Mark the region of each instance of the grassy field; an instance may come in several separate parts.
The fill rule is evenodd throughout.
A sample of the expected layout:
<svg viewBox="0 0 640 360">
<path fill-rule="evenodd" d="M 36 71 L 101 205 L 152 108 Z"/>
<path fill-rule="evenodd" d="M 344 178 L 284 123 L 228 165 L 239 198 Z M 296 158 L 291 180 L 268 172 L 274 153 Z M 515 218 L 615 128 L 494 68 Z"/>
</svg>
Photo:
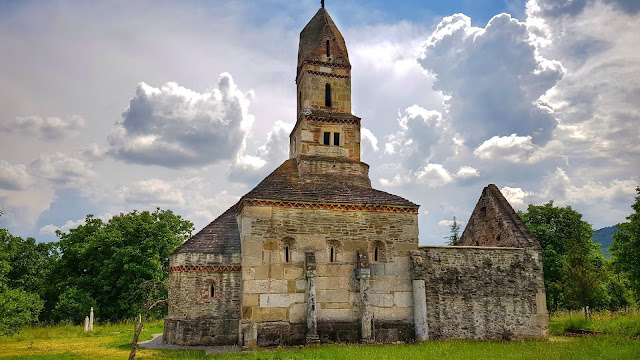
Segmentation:
<svg viewBox="0 0 640 360">
<path fill-rule="evenodd" d="M 640 359 L 640 313 L 636 312 L 625 315 L 604 313 L 595 314 L 590 321 L 585 321 L 581 314 L 560 314 L 552 319 L 551 328 L 552 333 L 560 333 L 569 327 L 579 327 L 603 332 L 603 335 L 583 337 L 567 337 L 554 335 L 548 340 L 500 342 L 448 341 L 431 341 L 416 345 L 325 345 L 303 348 L 272 349 L 208 356 L 202 351 L 178 351 L 139 349 L 137 358 L 144 359 L 289 359 L 428 359 L 613 359 Z M 19 334 L 0 339 L 0 358 L 7 359 L 126 359 L 129 353 L 133 324 L 108 324 L 96 326 L 94 333 L 85 334 L 79 326 L 38 327 L 24 330 Z M 140 340 L 150 339 L 152 334 L 162 332 L 162 321 L 147 324 Z"/>
</svg>

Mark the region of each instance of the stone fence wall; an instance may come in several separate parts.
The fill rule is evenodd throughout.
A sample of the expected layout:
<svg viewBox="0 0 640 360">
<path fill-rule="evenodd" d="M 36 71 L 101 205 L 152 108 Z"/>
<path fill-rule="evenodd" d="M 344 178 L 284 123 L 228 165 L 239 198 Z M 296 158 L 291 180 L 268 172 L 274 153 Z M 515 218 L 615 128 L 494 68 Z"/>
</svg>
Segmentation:
<svg viewBox="0 0 640 360">
<path fill-rule="evenodd" d="M 444 247 L 422 247 L 412 252 L 414 282 L 424 281 L 424 289 L 426 297 L 426 338 L 433 339 L 504 339 L 548 337 L 548 315 L 547 311 L 540 251 L 532 249 L 442 246 Z M 424 324 L 415 323 L 416 328 L 421 328 Z M 418 304 L 414 304 L 419 315 Z"/>
</svg>

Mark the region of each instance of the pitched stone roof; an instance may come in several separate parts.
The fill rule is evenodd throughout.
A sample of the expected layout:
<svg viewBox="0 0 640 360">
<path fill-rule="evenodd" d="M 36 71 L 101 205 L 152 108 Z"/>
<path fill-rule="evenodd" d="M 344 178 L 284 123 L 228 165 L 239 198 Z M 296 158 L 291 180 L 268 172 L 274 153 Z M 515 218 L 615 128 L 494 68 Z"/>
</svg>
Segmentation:
<svg viewBox="0 0 640 360">
<path fill-rule="evenodd" d="M 237 221 L 237 207 L 244 200 L 269 200 L 312 203 L 319 202 L 337 204 L 374 205 L 382 205 L 404 207 L 417 207 L 419 206 L 401 197 L 363 185 L 360 181 L 354 180 L 353 176 L 326 175 L 308 176 L 300 177 L 295 159 L 288 159 L 241 199 L 239 203 L 230 208 L 177 249 L 176 253 L 186 252 L 217 253 L 228 255 L 240 252 L 240 238 Z"/>
<path fill-rule="evenodd" d="M 342 176 L 333 174 L 311 175 L 300 176 L 295 159 L 289 159 L 280 166 L 252 190 L 242 198 L 247 199 L 252 199 L 309 202 L 338 203 L 365 205 L 384 205 L 408 207 L 419 207 L 414 203 L 399 196 L 361 185 L 360 181 L 354 181 L 351 175 Z"/>
<path fill-rule="evenodd" d="M 464 246 L 487 246 L 502 247 L 531 248 L 540 249 L 540 244 L 531 233 L 496 186 L 497 185 L 491 184 L 484 188 L 481 196 L 460 239 L 459 245 Z"/>
<path fill-rule="evenodd" d="M 298 67 L 304 60 L 308 60 L 312 57 L 312 53 L 318 48 L 323 49 L 325 36 L 329 34 L 329 33 L 333 35 L 337 44 L 341 51 L 340 56 L 344 58 L 343 60 L 348 63 L 349 62 L 347 49 L 345 41 L 342 35 L 328 13 L 324 8 L 321 8 L 300 33 L 300 37 L 298 59 Z"/>
<path fill-rule="evenodd" d="M 240 252 L 240 238 L 237 221 L 236 205 L 234 205 L 204 228 L 189 239 L 176 250 L 175 253 L 189 252 L 208 253 L 214 253 L 228 255 Z"/>
</svg>

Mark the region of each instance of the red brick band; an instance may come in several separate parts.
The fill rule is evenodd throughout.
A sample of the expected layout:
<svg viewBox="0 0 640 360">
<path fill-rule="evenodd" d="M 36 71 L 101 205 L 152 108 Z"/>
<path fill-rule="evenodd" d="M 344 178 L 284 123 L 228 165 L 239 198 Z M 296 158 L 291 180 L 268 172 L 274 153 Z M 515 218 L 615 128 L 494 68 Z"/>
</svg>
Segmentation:
<svg viewBox="0 0 640 360">
<path fill-rule="evenodd" d="M 342 79 L 347 79 L 351 77 L 347 75 L 341 75 L 329 73 L 321 72 L 317 71 L 307 70 L 308 75 L 309 74 L 322 76 L 327 77 L 337 78 Z"/>
<path fill-rule="evenodd" d="M 181 265 L 179 266 L 175 266 L 169 267 L 169 272 L 229 272 L 237 272 L 241 271 L 242 267 L 241 265 Z"/>
<path fill-rule="evenodd" d="M 272 206 L 293 208 L 316 209 L 358 211 L 376 211 L 400 213 L 418 213 L 418 208 L 414 207 L 398 207 L 379 205 L 363 205 L 341 204 L 329 204 L 307 203 L 301 203 L 281 201 L 253 200 L 244 200 L 241 206 Z"/>
<path fill-rule="evenodd" d="M 352 68 L 350 64 L 342 64 L 330 63 L 326 62 L 309 60 L 305 60 L 302 65 L 307 64 L 317 66 L 331 67 L 335 68 L 350 69 Z"/>
<path fill-rule="evenodd" d="M 331 123 L 346 124 L 351 124 L 356 125 L 360 123 L 360 119 L 344 119 L 330 118 L 311 116 L 303 116 L 303 118 L 309 121 L 314 121 Z"/>
</svg>

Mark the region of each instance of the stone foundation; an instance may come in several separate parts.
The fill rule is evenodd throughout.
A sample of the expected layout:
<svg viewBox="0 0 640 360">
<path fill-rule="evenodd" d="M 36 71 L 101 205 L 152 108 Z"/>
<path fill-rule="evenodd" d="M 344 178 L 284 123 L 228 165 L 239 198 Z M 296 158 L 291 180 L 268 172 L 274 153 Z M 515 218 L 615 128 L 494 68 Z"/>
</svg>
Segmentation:
<svg viewBox="0 0 640 360">
<path fill-rule="evenodd" d="M 218 319 L 212 318 L 188 319 L 165 318 L 164 326 L 163 341 L 170 344 L 177 345 L 236 345 L 238 342 L 238 336 L 239 320 Z"/>
</svg>

